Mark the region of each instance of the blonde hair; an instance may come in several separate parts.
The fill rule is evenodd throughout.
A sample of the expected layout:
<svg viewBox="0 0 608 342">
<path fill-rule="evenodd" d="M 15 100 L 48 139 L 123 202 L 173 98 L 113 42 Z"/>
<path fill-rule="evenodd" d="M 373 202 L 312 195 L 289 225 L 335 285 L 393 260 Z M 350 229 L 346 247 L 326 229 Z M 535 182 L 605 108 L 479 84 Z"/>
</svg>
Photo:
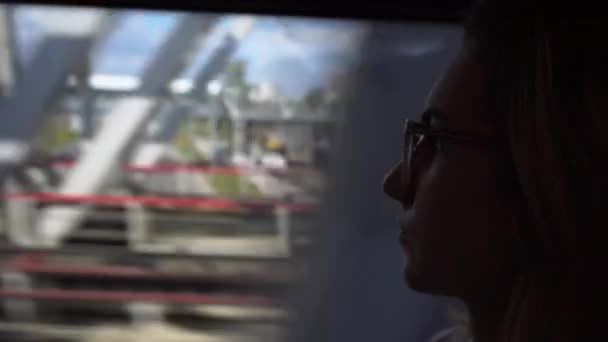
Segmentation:
<svg viewBox="0 0 608 342">
<path fill-rule="evenodd" d="M 558 0 L 488 0 L 478 2 L 467 21 L 465 40 L 471 44 L 489 79 L 488 92 L 485 97 L 486 119 L 494 123 L 503 139 L 505 164 L 508 169 L 505 180 L 511 190 L 509 199 L 525 251 L 519 279 L 513 286 L 511 302 L 503 327 L 502 342 L 519 342 L 608 340 L 602 327 L 605 323 L 596 317 L 600 310 L 608 308 L 608 302 L 603 294 L 608 285 L 608 281 L 603 273 L 608 265 L 608 253 L 603 244 L 608 240 L 608 204 L 604 197 L 608 192 L 608 135 L 602 132 L 608 125 L 608 56 L 608 21 L 601 5 L 588 1 L 575 3 Z"/>
</svg>

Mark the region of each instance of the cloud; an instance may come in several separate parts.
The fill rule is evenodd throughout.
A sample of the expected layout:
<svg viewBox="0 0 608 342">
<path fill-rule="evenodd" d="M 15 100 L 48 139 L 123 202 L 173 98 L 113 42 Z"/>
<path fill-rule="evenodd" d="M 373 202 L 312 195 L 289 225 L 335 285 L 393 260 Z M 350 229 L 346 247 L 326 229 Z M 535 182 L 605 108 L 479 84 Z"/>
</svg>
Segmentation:
<svg viewBox="0 0 608 342">
<path fill-rule="evenodd" d="M 299 44 L 287 38 L 285 34 L 281 31 L 256 31 L 246 38 L 242 45 L 236 53 L 246 58 L 249 57 L 258 61 L 259 61 L 275 58 L 278 56 L 285 56 L 298 57 L 308 55 L 313 49 L 311 46 Z"/>
<path fill-rule="evenodd" d="M 292 97 L 300 97 L 304 95 L 311 89 L 319 86 L 323 84 L 325 80 L 325 73 L 319 69 L 312 69 L 300 60 L 286 57 L 275 60 L 259 69 L 259 78 L 276 84 L 281 90 L 285 94 Z"/>
<path fill-rule="evenodd" d="M 278 19 L 279 22 L 287 36 L 294 41 L 303 44 L 313 45 L 326 50 L 352 50 L 358 47 L 360 41 L 367 27 L 365 24 L 354 22 L 338 20 L 318 19 Z"/>
<path fill-rule="evenodd" d="M 250 82 L 257 83 L 268 81 L 275 83 L 288 95 L 297 97 L 301 96 L 311 89 L 319 86 L 326 82 L 332 72 L 345 66 L 357 52 L 358 40 L 358 32 L 348 25 L 339 25 L 326 21 L 294 19 L 280 19 L 272 18 L 258 21 L 255 31 L 247 37 L 237 52 L 237 58 L 242 58 L 248 62 L 247 78 Z"/>
</svg>

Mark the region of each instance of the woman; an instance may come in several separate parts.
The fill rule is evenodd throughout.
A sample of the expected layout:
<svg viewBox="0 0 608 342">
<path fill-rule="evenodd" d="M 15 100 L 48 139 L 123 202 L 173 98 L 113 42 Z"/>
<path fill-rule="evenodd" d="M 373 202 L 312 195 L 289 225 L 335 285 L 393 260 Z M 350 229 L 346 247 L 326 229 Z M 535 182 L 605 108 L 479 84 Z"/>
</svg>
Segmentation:
<svg viewBox="0 0 608 342">
<path fill-rule="evenodd" d="M 608 136 L 605 132 L 608 119 L 608 19 L 599 2 L 580 2 L 520 0 L 490 0 L 479 2 L 473 9 L 466 25 L 463 49 L 430 94 L 427 107 L 419 122 L 407 121 L 401 162 L 388 173 L 383 190 L 403 207 L 400 238 L 405 256 L 405 277 L 407 285 L 419 291 L 462 299 L 468 308 L 470 320 L 469 332 L 474 342 L 608 341 L 606 301 L 608 257 L 607 243 L 608 195 Z"/>
</svg>

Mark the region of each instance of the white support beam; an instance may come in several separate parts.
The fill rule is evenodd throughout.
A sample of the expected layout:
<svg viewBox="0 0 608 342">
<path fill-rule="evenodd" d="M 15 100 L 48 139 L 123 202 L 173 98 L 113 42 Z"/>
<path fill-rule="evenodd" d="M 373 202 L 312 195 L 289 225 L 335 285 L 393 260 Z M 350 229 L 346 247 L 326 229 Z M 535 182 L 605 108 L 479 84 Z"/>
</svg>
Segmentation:
<svg viewBox="0 0 608 342">
<path fill-rule="evenodd" d="M 138 139 L 149 120 L 157 103 L 154 99 L 139 97 L 131 97 L 120 100 L 108 115 L 101 130 L 93 140 L 91 145 L 70 172 L 58 190 L 58 194 L 63 195 L 75 194 L 80 195 L 94 195 L 100 192 L 104 186 L 118 170 L 120 162 L 133 146 L 134 141 Z M 56 205 L 44 210 L 40 215 L 38 225 L 40 237 L 39 243 L 44 246 L 56 246 L 60 244 L 62 239 L 76 228 L 88 211 L 88 205 L 74 206 Z"/>
</svg>

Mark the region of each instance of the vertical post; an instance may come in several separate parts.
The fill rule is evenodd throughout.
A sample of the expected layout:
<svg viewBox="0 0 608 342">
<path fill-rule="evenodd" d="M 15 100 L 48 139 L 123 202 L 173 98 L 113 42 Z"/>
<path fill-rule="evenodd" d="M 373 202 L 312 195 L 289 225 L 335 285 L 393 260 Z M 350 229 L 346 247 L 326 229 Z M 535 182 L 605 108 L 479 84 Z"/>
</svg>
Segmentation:
<svg viewBox="0 0 608 342">
<path fill-rule="evenodd" d="M 4 203 L 0 202 L 0 236 L 7 238 L 8 237 L 7 222 L 7 218 L 6 199 Z"/>
<path fill-rule="evenodd" d="M 233 121 L 233 130 L 232 134 L 233 138 L 233 155 L 242 156 L 245 151 L 245 140 L 246 122 L 240 117 L 235 117 Z M 246 178 L 246 174 L 242 173 L 239 173 L 238 190 L 239 197 L 243 195 L 246 186 L 245 182 Z"/>
<path fill-rule="evenodd" d="M 284 206 L 278 205 L 275 209 L 275 213 L 277 225 L 277 231 L 278 235 L 277 237 L 279 242 L 283 248 L 283 252 L 285 256 L 291 256 L 290 219 L 290 214 L 289 209 Z"/>
<path fill-rule="evenodd" d="M 5 314 L 10 320 L 17 321 L 34 321 L 38 319 L 37 309 L 34 300 L 21 298 L 5 298 L 2 304 Z M 3 289 L 20 290 L 31 290 L 32 288 L 31 279 L 27 274 L 20 272 L 7 271 L 0 274 Z"/>
<path fill-rule="evenodd" d="M 216 163 L 217 150 L 219 146 L 218 123 L 218 117 L 214 112 L 208 119 L 208 133 L 209 141 L 211 148 L 207 150 L 208 155 L 206 157 L 214 163 Z"/>
<path fill-rule="evenodd" d="M 208 119 L 209 139 L 214 142 L 218 140 L 219 139 L 218 130 L 218 118 L 216 114 L 212 114 Z"/>
<path fill-rule="evenodd" d="M 149 230 L 149 221 L 144 207 L 138 203 L 128 204 L 126 209 L 127 221 L 127 236 L 129 245 L 131 249 L 136 250 L 138 246 L 148 241 L 150 233 Z"/>
<path fill-rule="evenodd" d="M 194 158 L 194 154 L 192 153 L 192 149 L 194 142 L 194 122 L 193 122 L 191 114 L 185 118 L 186 129 L 187 147 L 188 154 L 186 155 L 186 159 L 190 162 L 195 162 Z"/>
<path fill-rule="evenodd" d="M 187 170 L 184 168 L 180 168 L 175 174 L 177 186 L 176 189 L 178 194 L 181 195 L 185 195 L 188 191 L 188 187 L 186 182 L 187 174 Z"/>
<path fill-rule="evenodd" d="M 239 197 L 243 197 L 246 193 L 247 183 L 248 182 L 247 178 L 251 172 L 250 167 L 246 166 L 239 169 L 241 170 L 238 174 L 238 193 Z"/>
<path fill-rule="evenodd" d="M 95 116 L 96 97 L 90 89 L 86 89 L 83 97 L 83 101 L 81 111 L 79 114 L 81 115 L 83 124 L 82 135 L 87 141 L 91 141 L 93 139 L 96 130 L 95 125 Z"/>
<path fill-rule="evenodd" d="M 8 231 L 7 231 L 9 239 L 13 244 L 20 246 L 30 246 L 38 240 L 38 237 L 33 234 L 34 227 L 33 224 L 33 218 L 35 217 L 33 200 L 27 199 L 14 199 L 10 198 L 6 200 L 6 210 Z M 8 193 L 18 192 L 21 190 L 18 184 L 13 179 L 8 179 L 5 184 L 5 191 Z M 50 219 L 55 219 L 51 217 Z"/>
<path fill-rule="evenodd" d="M 245 128 L 246 124 L 242 118 L 238 117 L 233 119 L 233 149 L 235 153 L 243 153 L 245 150 L 245 136 L 246 130 Z"/>
<path fill-rule="evenodd" d="M 15 53 L 13 25 L 13 18 L 11 5 L 1 5 L 0 8 L 0 88 L 0 95 L 6 96 L 12 92 L 16 79 L 16 69 L 15 71 L 16 62 L 14 59 Z"/>
</svg>

